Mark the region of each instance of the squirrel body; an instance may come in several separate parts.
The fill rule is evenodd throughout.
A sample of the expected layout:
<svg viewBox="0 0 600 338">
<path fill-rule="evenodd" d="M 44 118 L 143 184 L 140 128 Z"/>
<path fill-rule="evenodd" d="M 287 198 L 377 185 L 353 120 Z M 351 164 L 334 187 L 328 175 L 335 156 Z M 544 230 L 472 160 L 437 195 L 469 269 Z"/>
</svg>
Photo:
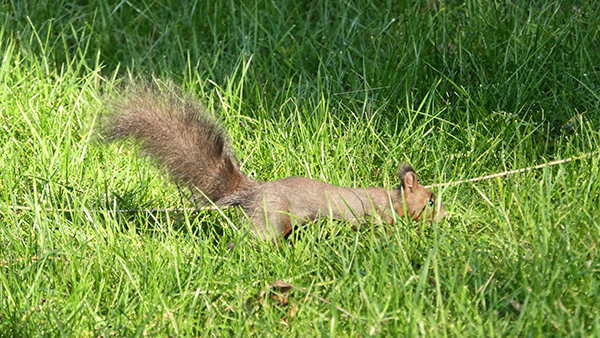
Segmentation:
<svg viewBox="0 0 600 338">
<path fill-rule="evenodd" d="M 125 94 L 111 101 L 101 132 L 110 141 L 125 138 L 133 138 L 140 146 L 141 153 L 153 159 L 166 170 L 174 181 L 190 188 L 197 204 L 205 205 L 211 201 L 220 206 L 240 206 L 250 218 L 254 237 L 272 240 L 290 235 L 294 223 L 304 224 L 325 216 L 357 223 L 373 218 L 378 221 L 393 224 L 393 214 L 404 217 L 407 212 L 412 219 L 440 220 L 448 214 L 441 203 L 435 204 L 435 197 L 431 191 L 419 184 L 413 168 L 406 164 L 400 168 L 399 177 L 402 185 L 392 190 L 377 187 L 361 188 L 346 188 L 303 177 L 290 177 L 268 182 L 257 181 L 243 174 L 231 149 L 227 135 L 219 124 L 207 114 L 199 101 L 188 95 L 183 95 L 171 87 L 154 85 L 130 85 Z"/>
<path fill-rule="evenodd" d="M 392 209 L 400 211 L 401 195 L 394 196 L 394 191 L 389 191 L 383 188 L 345 188 L 304 177 L 290 177 L 262 183 L 253 189 L 252 197 L 240 205 L 244 210 L 250 216 L 256 232 L 266 238 L 270 238 L 274 236 L 286 236 L 291 232 L 294 221 L 301 224 L 313 221 L 322 217 L 329 217 L 346 220 L 355 223 L 374 217 L 379 218 L 389 224 L 393 224 Z"/>
</svg>

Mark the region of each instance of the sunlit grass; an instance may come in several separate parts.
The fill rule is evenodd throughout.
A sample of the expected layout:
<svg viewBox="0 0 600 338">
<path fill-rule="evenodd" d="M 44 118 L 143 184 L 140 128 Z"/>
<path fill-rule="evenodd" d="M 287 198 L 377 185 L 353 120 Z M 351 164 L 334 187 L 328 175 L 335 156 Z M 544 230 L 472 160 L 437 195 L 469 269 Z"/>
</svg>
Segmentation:
<svg viewBox="0 0 600 338">
<path fill-rule="evenodd" d="M 435 187 L 452 217 L 440 224 L 412 223 L 402 219 L 394 226 L 368 225 L 355 233 L 347 223 L 327 219 L 297 228 L 287 241 L 278 245 L 248 244 L 244 217 L 234 210 L 173 213 L 118 210 L 192 207 L 184 194 L 127 143 L 105 145 L 95 131 L 104 96 L 130 75 L 169 79 L 202 99 L 228 130 L 244 172 L 255 179 L 272 180 L 297 174 L 347 187 L 397 186 L 396 169 L 401 162 L 411 162 L 423 184 L 446 183 L 535 165 L 598 151 L 599 51 L 597 8 L 585 2 L 490 3 L 483 1 L 453 2 L 323 2 L 260 2 L 242 6 L 228 1 L 148 3 L 90 1 L 87 5 L 22 2 L 5 3 L 0 23 L 0 335 L 9 336 L 369 336 L 533 336 L 598 335 L 598 293 L 599 163 L 597 155 L 525 173 L 460 185 Z M 295 285 L 286 301 L 267 292 L 276 280 Z M 238 243 L 229 253 L 228 242 Z"/>
</svg>

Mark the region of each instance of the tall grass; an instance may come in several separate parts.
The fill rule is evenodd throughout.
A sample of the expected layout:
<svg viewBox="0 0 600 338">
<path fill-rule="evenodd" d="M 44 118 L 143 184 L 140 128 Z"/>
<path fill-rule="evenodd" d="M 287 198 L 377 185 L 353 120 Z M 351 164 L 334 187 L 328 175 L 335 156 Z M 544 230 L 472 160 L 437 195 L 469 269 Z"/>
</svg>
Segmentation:
<svg viewBox="0 0 600 338">
<path fill-rule="evenodd" d="M 588 336 L 600 334 L 598 248 L 600 192 L 598 155 L 513 176 L 435 188 L 452 216 L 440 224 L 412 223 L 402 219 L 394 226 L 369 225 L 354 233 L 346 223 L 328 219 L 299 227 L 284 244 L 248 245 L 244 217 L 234 210 L 174 213 L 146 212 L 121 213 L 117 210 L 190 207 L 182 191 L 148 161 L 136 157 L 133 144 L 105 145 L 94 130 L 107 93 L 129 76 L 168 78 L 199 97 L 219 116 L 234 142 L 243 171 L 254 178 L 268 181 L 297 174 L 344 186 L 397 186 L 396 167 L 406 160 L 414 165 L 423 184 L 440 183 L 516 169 L 599 150 L 600 16 L 594 2 L 578 1 L 462 1 L 296 1 L 239 3 L 228 1 L 108 2 L 93 0 L 86 3 L 4 1 L 0 27 L 0 336 L 415 336 Z M 290 292 L 271 285 L 277 280 L 296 286 Z M 232 241 L 239 244 L 230 253 L 225 246 Z"/>
</svg>

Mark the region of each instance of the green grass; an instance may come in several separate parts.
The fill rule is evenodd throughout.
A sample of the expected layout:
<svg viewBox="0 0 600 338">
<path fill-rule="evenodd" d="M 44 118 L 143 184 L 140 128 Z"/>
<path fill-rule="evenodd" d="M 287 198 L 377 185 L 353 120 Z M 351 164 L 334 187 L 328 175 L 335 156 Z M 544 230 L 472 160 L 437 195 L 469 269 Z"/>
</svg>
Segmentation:
<svg viewBox="0 0 600 338">
<path fill-rule="evenodd" d="M 190 207 L 185 197 L 148 161 L 136 157 L 131 143 L 104 145 L 94 132 L 104 95 L 130 75 L 168 79 L 195 93 L 217 114 L 232 137 L 245 173 L 266 181 L 298 174 L 348 187 L 398 185 L 395 170 L 402 161 L 412 162 L 423 184 L 457 181 L 576 156 L 600 150 L 600 13 L 594 1 L 402 1 L 258 1 L 241 4 L 230 1 L 144 1 L 92 2 L 3 1 L 0 21 L 0 336 L 387 336 L 600 336 L 600 269 L 597 242 L 600 232 L 600 165 L 598 155 L 518 175 L 435 189 L 452 215 L 446 222 L 432 225 L 401 220 L 394 226 L 367 227 L 356 233 L 345 223 L 326 219 L 297 229 L 289 240 L 280 245 L 239 244 L 229 253 L 225 245 L 246 239 L 243 217 L 235 210 L 176 213 L 114 213 L 120 209 Z M 331 305 L 292 288 L 287 303 L 260 294 L 278 279 L 327 300 Z"/>
</svg>

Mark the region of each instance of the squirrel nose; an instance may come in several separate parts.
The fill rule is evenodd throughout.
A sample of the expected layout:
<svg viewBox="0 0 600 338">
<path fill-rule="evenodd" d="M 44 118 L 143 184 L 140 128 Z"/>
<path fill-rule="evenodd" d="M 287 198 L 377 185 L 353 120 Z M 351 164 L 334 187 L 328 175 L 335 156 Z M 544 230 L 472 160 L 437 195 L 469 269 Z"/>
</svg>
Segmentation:
<svg viewBox="0 0 600 338">
<path fill-rule="evenodd" d="M 436 221 L 440 221 L 449 215 L 448 214 L 448 213 L 443 206 L 439 206 L 439 210 L 435 218 Z"/>
</svg>

